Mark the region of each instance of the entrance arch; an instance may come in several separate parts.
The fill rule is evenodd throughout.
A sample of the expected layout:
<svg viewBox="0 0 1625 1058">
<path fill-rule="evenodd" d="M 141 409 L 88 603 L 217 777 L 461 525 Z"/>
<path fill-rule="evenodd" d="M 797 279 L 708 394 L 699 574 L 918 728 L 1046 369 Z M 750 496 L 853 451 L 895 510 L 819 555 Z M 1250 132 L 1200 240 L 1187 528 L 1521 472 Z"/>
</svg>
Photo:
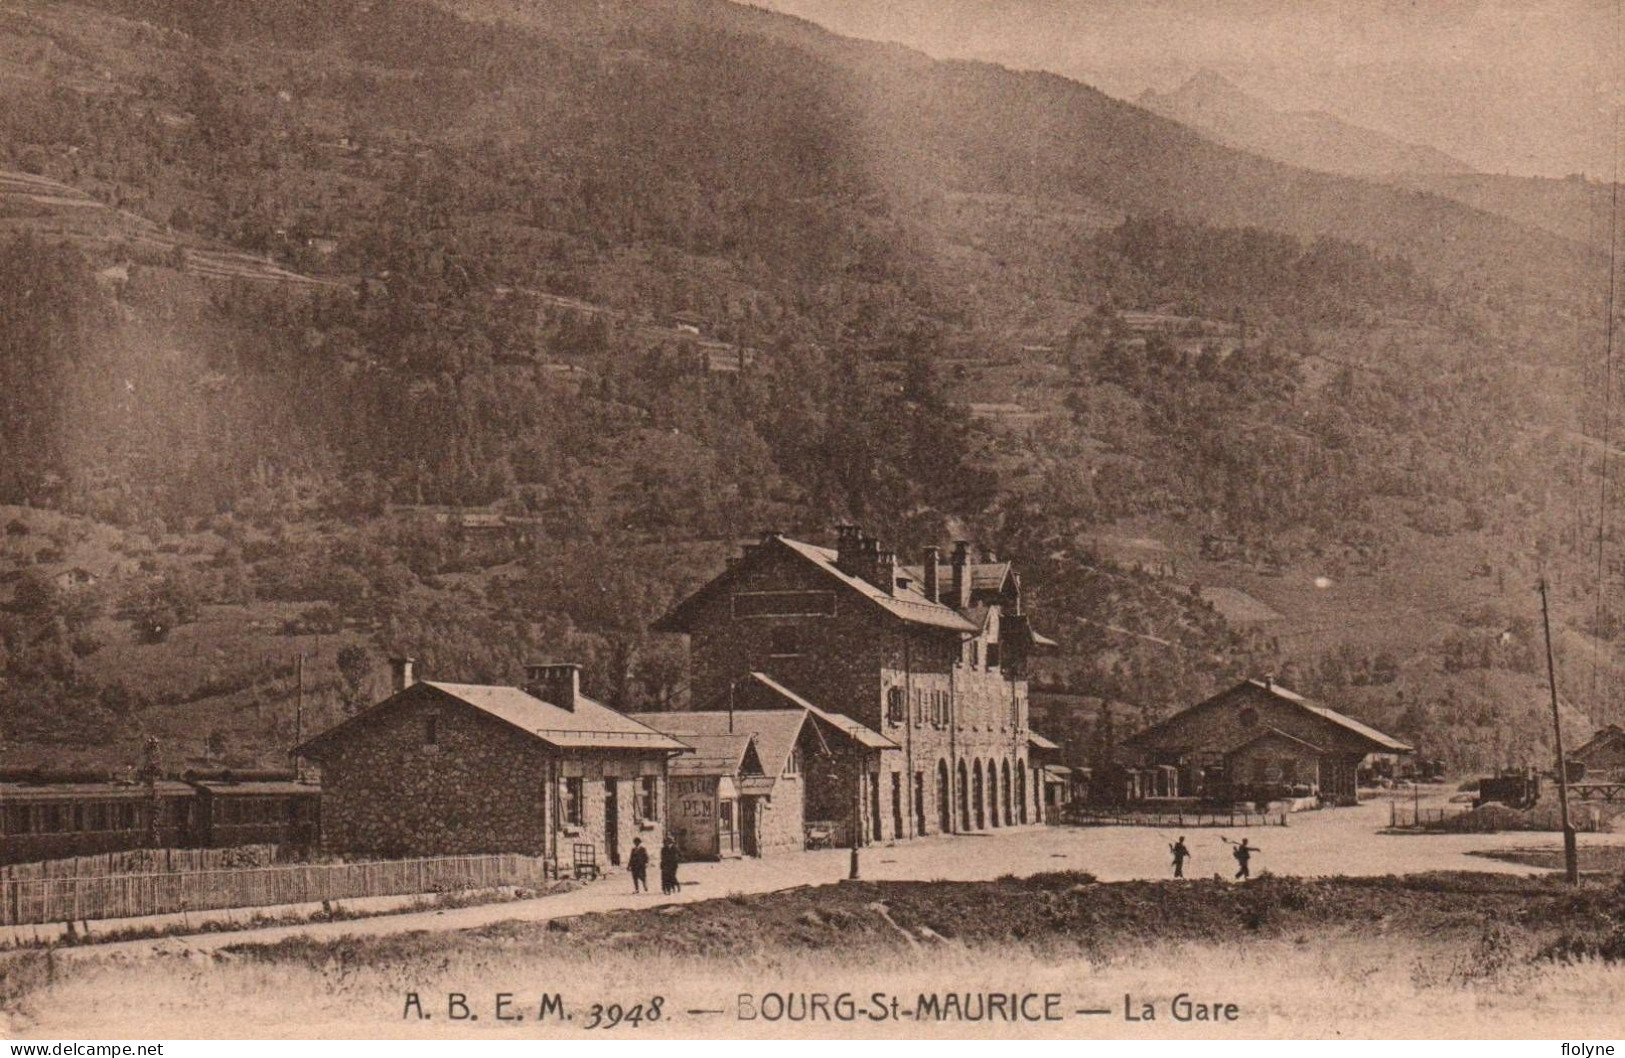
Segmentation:
<svg viewBox="0 0 1625 1058">
<path fill-rule="evenodd" d="M 974 813 L 974 826 L 978 831 L 986 828 L 985 786 L 982 763 L 978 760 L 972 764 L 973 784 L 972 796 Z"/>
<path fill-rule="evenodd" d="M 961 819 L 960 831 L 969 831 L 971 827 L 971 817 L 969 805 L 969 786 L 965 762 L 962 760 L 957 763 L 957 792 L 959 811 Z"/>
<path fill-rule="evenodd" d="M 988 826 L 993 827 L 999 826 L 999 766 L 992 761 L 988 761 Z"/>
<path fill-rule="evenodd" d="M 1014 824 L 1012 798 L 1012 786 L 1009 760 L 1003 760 L 1000 767 L 1001 808 L 1006 827 Z"/>
<path fill-rule="evenodd" d="M 937 767 L 937 805 L 940 830 L 944 833 L 952 832 L 952 807 L 950 777 L 947 762 L 940 758 Z"/>
<path fill-rule="evenodd" d="M 1019 807 L 1019 822 L 1024 825 L 1029 821 L 1026 791 L 1026 781 L 1027 773 L 1026 762 L 1018 760 L 1017 764 L 1015 781 L 1016 785 L 1016 800 Z"/>
</svg>

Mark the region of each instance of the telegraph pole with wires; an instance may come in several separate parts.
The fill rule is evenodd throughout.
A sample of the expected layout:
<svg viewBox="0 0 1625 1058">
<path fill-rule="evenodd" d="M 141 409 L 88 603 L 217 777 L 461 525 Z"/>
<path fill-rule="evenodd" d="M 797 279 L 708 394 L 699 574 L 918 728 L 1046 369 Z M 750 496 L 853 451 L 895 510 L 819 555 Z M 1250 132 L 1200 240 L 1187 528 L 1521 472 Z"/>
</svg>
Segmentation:
<svg viewBox="0 0 1625 1058">
<path fill-rule="evenodd" d="M 1565 873 L 1569 884 L 1578 884 L 1578 864 L 1576 834 L 1570 821 L 1568 793 L 1567 770 L 1563 744 L 1549 615 L 1547 584 L 1543 576 L 1539 584 L 1545 640 L 1556 757 L 1556 770 L 1564 845 Z"/>
</svg>

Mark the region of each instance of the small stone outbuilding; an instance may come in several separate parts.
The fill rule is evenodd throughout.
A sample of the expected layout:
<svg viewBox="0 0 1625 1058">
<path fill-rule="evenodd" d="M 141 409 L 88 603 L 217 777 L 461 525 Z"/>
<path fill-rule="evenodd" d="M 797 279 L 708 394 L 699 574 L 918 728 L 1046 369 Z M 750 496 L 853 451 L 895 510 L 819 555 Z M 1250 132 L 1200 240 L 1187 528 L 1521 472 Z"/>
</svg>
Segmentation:
<svg viewBox="0 0 1625 1058">
<path fill-rule="evenodd" d="M 890 741 L 843 716 L 819 710 L 757 672 L 735 687 L 733 709 L 634 714 L 634 718 L 696 748 L 695 756 L 674 761 L 667 824 L 689 854 L 699 856 L 760 855 L 849 842 L 851 817 L 857 811 L 860 827 L 870 823 L 872 805 L 857 799 L 877 785 L 873 780 L 884 753 L 897 751 Z"/>
<path fill-rule="evenodd" d="M 319 762 L 322 774 L 321 845 L 329 853 L 399 857 L 511 852 L 552 857 L 565 867 L 573 862 L 575 845 L 590 845 L 600 866 L 621 864 L 636 837 L 653 846 L 662 842 L 669 760 L 691 748 L 580 693 L 578 665 L 530 665 L 525 687 L 415 681 L 410 660 L 396 661 L 396 693 L 299 746 L 294 754 Z"/>
</svg>

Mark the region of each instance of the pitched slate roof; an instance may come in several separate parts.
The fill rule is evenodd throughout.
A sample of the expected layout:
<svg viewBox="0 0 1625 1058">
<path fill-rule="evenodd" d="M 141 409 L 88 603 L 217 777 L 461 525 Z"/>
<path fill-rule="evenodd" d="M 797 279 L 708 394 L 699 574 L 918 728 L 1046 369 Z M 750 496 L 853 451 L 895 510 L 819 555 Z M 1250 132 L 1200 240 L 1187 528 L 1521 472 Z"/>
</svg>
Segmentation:
<svg viewBox="0 0 1625 1058">
<path fill-rule="evenodd" d="M 890 594 L 861 578 L 845 573 L 836 567 L 837 551 L 780 536 L 776 536 L 762 543 L 761 548 L 777 546 L 798 557 L 850 592 L 897 618 L 911 623 L 968 633 L 977 631 L 976 627 L 950 607 L 929 601 L 924 595 L 910 588 L 897 587 Z M 656 631 L 680 632 L 687 631 L 690 607 L 732 582 L 740 568 L 749 562 L 749 558 L 727 570 L 677 605 L 652 626 Z"/>
<path fill-rule="evenodd" d="M 433 681 L 420 681 L 322 733 L 293 750 L 297 754 L 311 756 L 336 734 L 380 713 L 408 695 L 434 694 L 481 711 L 557 748 L 608 748 L 689 752 L 689 746 L 583 695 L 578 695 L 574 711 L 544 701 L 514 686 L 475 685 Z"/>
<path fill-rule="evenodd" d="M 1047 738 L 1035 732 L 1029 730 L 1027 738 L 1029 746 L 1044 750 L 1057 750 L 1061 748 L 1058 744 Z"/>
<path fill-rule="evenodd" d="M 1010 575 L 1012 564 L 1007 561 L 995 562 L 967 562 L 972 591 L 997 592 L 1002 590 Z M 922 583 L 924 578 L 924 564 L 902 567 L 902 573 L 916 583 Z M 951 585 L 953 569 L 951 564 L 939 562 L 937 568 L 939 585 Z"/>
<path fill-rule="evenodd" d="M 719 776 L 738 776 L 747 765 L 752 739 L 750 734 L 699 735 L 686 733 L 680 740 L 693 749 L 693 753 L 674 758 L 670 764 L 670 774 L 675 777 L 694 776 L 714 777 Z"/>
<path fill-rule="evenodd" d="M 882 750 L 894 750 L 902 748 L 893 741 L 843 714 L 833 713 L 820 708 L 763 673 L 752 670 L 749 678 L 772 693 L 808 711 L 823 721 L 867 748 Z"/>
<path fill-rule="evenodd" d="M 634 719 L 694 747 L 697 753 L 703 753 L 702 742 L 713 746 L 732 745 L 727 740 L 742 739 L 747 743 L 753 742 L 763 772 L 771 778 L 781 774 L 807 720 L 807 710 L 796 709 L 753 710 L 739 709 L 730 714 L 724 710 L 682 711 L 633 714 Z M 674 762 L 674 775 L 678 763 Z"/>
<path fill-rule="evenodd" d="M 1177 722 L 1190 713 L 1223 699 L 1240 690 L 1261 691 L 1358 735 L 1374 745 L 1376 752 L 1413 753 L 1413 747 L 1378 730 L 1326 706 L 1317 704 L 1271 681 L 1248 679 L 1137 733 L 1124 740 L 1129 745 L 1143 744 L 1152 736 Z"/>
<path fill-rule="evenodd" d="M 967 632 L 975 632 L 977 628 L 950 607 L 931 601 L 915 589 L 896 587 L 891 595 L 864 579 L 844 573 L 835 566 L 839 555 L 836 550 L 779 537 L 778 541 L 890 613 L 906 621 Z"/>
</svg>

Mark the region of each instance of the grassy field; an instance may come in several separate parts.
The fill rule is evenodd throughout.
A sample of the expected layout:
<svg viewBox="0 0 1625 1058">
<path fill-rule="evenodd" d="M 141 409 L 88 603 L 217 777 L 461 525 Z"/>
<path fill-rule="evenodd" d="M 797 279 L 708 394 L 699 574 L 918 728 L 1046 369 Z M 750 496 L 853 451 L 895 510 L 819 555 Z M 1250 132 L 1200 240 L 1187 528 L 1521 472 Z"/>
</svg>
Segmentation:
<svg viewBox="0 0 1625 1058">
<path fill-rule="evenodd" d="M 1625 1027 L 1616 999 L 1625 983 L 1625 893 L 1601 883 L 1570 890 L 1548 879 L 1462 874 L 1313 881 L 1266 877 L 1250 884 L 1096 883 L 1085 873 L 1059 872 L 1026 879 L 973 883 L 854 883 L 470 931 L 316 941 L 305 939 L 157 959 L 52 961 L 41 953 L 19 955 L 6 967 L 0 1001 L 12 1035 L 221 1036 L 569 1036 L 605 1033 L 589 1023 L 642 1004 L 639 1024 L 623 1019 L 610 1033 L 658 1036 L 1214 1036 L 1618 1036 Z M 920 993 L 1055 992 L 1062 1021 L 1015 1022 L 872 1017 L 889 1009 L 873 992 L 898 997 L 900 1011 L 916 1011 Z M 853 994 L 856 1020 L 740 1020 L 740 993 L 759 1006 L 767 992 Z M 1238 1009 L 1232 1022 L 1175 1021 L 1172 1000 L 1177 994 Z M 542 998 L 555 993 L 571 1019 L 539 1018 Z M 497 993 L 509 993 L 522 1021 L 497 1019 Z M 449 993 L 467 996 L 469 1020 L 449 1020 Z M 1156 1020 L 1126 1020 L 1124 1007 L 1138 1016 L 1150 1004 Z M 427 1020 L 407 1003 L 416 992 Z M 649 1019 L 657 995 L 662 1016 Z"/>
<path fill-rule="evenodd" d="M 1625 872 L 1625 846 L 1580 844 L 1578 848 L 1578 864 L 1581 872 L 1606 877 L 1618 877 Z M 1564 857 L 1561 848 L 1517 848 L 1471 853 L 1494 859 L 1557 870 L 1564 868 Z"/>
</svg>

